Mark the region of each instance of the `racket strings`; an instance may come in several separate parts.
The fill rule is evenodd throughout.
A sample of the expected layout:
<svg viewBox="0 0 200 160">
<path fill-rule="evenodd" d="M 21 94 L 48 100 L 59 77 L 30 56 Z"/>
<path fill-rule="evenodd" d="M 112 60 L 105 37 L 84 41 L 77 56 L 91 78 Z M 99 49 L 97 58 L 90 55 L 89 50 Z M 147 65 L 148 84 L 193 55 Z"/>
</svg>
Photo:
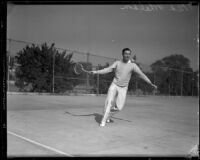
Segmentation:
<svg viewBox="0 0 200 160">
<path fill-rule="evenodd" d="M 87 69 L 86 71 L 82 64 L 78 63 L 76 63 L 74 68 L 74 72 L 77 74 L 81 74 L 82 72 L 89 73 L 89 72 Z M 88 68 L 87 65 L 86 68 Z"/>
<path fill-rule="evenodd" d="M 75 64 L 74 70 L 76 74 L 80 74 L 83 70 L 83 66 L 82 65 L 78 63 L 79 64 Z"/>
</svg>

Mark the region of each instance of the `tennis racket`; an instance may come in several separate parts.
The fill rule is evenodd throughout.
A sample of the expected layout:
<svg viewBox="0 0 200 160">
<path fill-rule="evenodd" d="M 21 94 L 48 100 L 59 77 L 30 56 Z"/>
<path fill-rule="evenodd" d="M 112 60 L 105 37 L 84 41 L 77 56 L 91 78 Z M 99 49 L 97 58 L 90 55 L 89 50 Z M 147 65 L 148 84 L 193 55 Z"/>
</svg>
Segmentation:
<svg viewBox="0 0 200 160">
<path fill-rule="evenodd" d="M 79 75 L 80 74 L 83 72 L 87 73 L 91 72 L 84 69 L 82 64 L 80 63 L 76 63 L 74 66 L 74 70 L 75 74 Z"/>
<path fill-rule="evenodd" d="M 136 63 L 136 55 L 135 55 L 130 59 L 132 63 Z"/>
</svg>

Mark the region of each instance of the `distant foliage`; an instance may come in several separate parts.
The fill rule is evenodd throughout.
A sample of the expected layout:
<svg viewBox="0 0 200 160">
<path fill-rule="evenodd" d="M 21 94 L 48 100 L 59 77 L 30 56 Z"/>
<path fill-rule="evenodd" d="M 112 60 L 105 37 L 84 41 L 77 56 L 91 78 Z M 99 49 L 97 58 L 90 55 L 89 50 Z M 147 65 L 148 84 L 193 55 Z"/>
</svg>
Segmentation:
<svg viewBox="0 0 200 160">
<path fill-rule="evenodd" d="M 23 50 L 19 51 L 15 57 L 17 62 L 19 65 L 16 69 L 16 79 L 17 77 L 16 86 L 18 86 L 19 87 L 21 91 L 26 91 L 27 86 L 30 86 L 28 91 L 35 92 L 52 92 L 53 86 L 53 68 L 54 70 L 54 91 L 57 92 L 64 92 L 67 90 L 71 90 L 74 88 L 72 87 L 76 85 L 76 82 L 68 78 L 72 77 L 74 73 L 73 72 L 73 68 L 72 70 L 73 63 L 71 59 L 73 55 L 74 54 L 70 54 L 66 55 L 66 52 L 59 53 L 57 49 L 55 48 L 53 43 L 50 47 L 45 43 L 40 46 L 42 47 L 40 47 L 33 44 L 32 46 L 26 46 Z"/>
<path fill-rule="evenodd" d="M 183 96 L 184 95 L 196 95 L 198 94 L 197 83 L 197 77 L 198 71 L 194 72 L 190 66 L 190 62 L 189 59 L 179 54 L 175 54 L 162 58 L 164 59 L 158 60 L 151 65 L 151 68 L 153 72 L 152 74 L 155 74 L 155 81 L 158 86 L 159 93 L 164 94 L 177 95 L 181 95 L 181 91 Z"/>
</svg>

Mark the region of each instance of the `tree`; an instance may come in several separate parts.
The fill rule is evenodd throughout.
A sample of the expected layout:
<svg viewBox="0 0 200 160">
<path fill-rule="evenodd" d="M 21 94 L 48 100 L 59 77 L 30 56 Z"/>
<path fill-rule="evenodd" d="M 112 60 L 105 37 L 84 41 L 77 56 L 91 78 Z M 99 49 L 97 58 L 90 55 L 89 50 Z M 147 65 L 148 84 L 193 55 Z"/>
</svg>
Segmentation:
<svg viewBox="0 0 200 160">
<path fill-rule="evenodd" d="M 15 60 L 13 56 L 8 55 L 8 50 L 7 52 L 7 67 L 8 71 L 7 74 L 9 74 L 9 80 L 14 80 L 15 78 L 14 74 L 15 66 L 15 61 L 14 63 Z"/>
<path fill-rule="evenodd" d="M 192 89 L 191 93 L 192 91 L 192 96 L 198 96 L 199 94 L 199 71 L 197 70 L 195 71 L 194 71 L 190 78 L 191 78 L 192 82 L 191 87 L 192 88 L 191 91 Z"/>
<path fill-rule="evenodd" d="M 53 79 L 54 81 L 54 86 L 55 92 L 64 92 L 67 90 L 71 90 L 76 83 L 76 82 L 68 78 L 73 76 L 73 71 L 72 69 L 73 63 L 71 59 L 73 54 L 68 54 L 66 57 L 66 51 L 59 53 L 57 49 L 55 48 L 53 43 L 50 47 L 45 43 L 40 46 L 42 47 L 40 47 L 33 44 L 32 46 L 26 46 L 25 48 L 18 52 L 16 56 L 15 55 L 16 60 L 19 65 L 16 69 L 16 79 L 17 77 L 16 86 L 18 86 L 19 87 L 21 91 L 25 91 L 26 86 L 31 86 L 31 87 L 30 91 L 35 92 L 52 92 L 53 86 Z M 53 74 L 55 75 L 53 78 Z"/>
<path fill-rule="evenodd" d="M 193 71 L 191 67 L 190 68 L 190 63 L 189 59 L 179 54 L 175 54 L 162 58 L 164 59 L 158 60 L 151 65 L 151 68 L 156 79 L 156 85 L 158 85 L 159 92 L 164 94 L 179 95 L 191 95 L 191 85 L 192 81 L 191 78 L 191 74 L 193 74 Z"/>
</svg>

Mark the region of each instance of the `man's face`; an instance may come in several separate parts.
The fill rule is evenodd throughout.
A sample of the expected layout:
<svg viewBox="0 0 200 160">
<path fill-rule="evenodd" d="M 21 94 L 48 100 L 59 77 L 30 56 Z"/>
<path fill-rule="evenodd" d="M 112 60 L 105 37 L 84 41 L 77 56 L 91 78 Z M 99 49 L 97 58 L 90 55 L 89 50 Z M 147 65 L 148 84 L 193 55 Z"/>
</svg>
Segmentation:
<svg viewBox="0 0 200 160">
<path fill-rule="evenodd" d="M 123 61 L 126 62 L 130 59 L 131 53 L 131 51 L 127 50 L 125 50 L 123 54 Z"/>
</svg>

